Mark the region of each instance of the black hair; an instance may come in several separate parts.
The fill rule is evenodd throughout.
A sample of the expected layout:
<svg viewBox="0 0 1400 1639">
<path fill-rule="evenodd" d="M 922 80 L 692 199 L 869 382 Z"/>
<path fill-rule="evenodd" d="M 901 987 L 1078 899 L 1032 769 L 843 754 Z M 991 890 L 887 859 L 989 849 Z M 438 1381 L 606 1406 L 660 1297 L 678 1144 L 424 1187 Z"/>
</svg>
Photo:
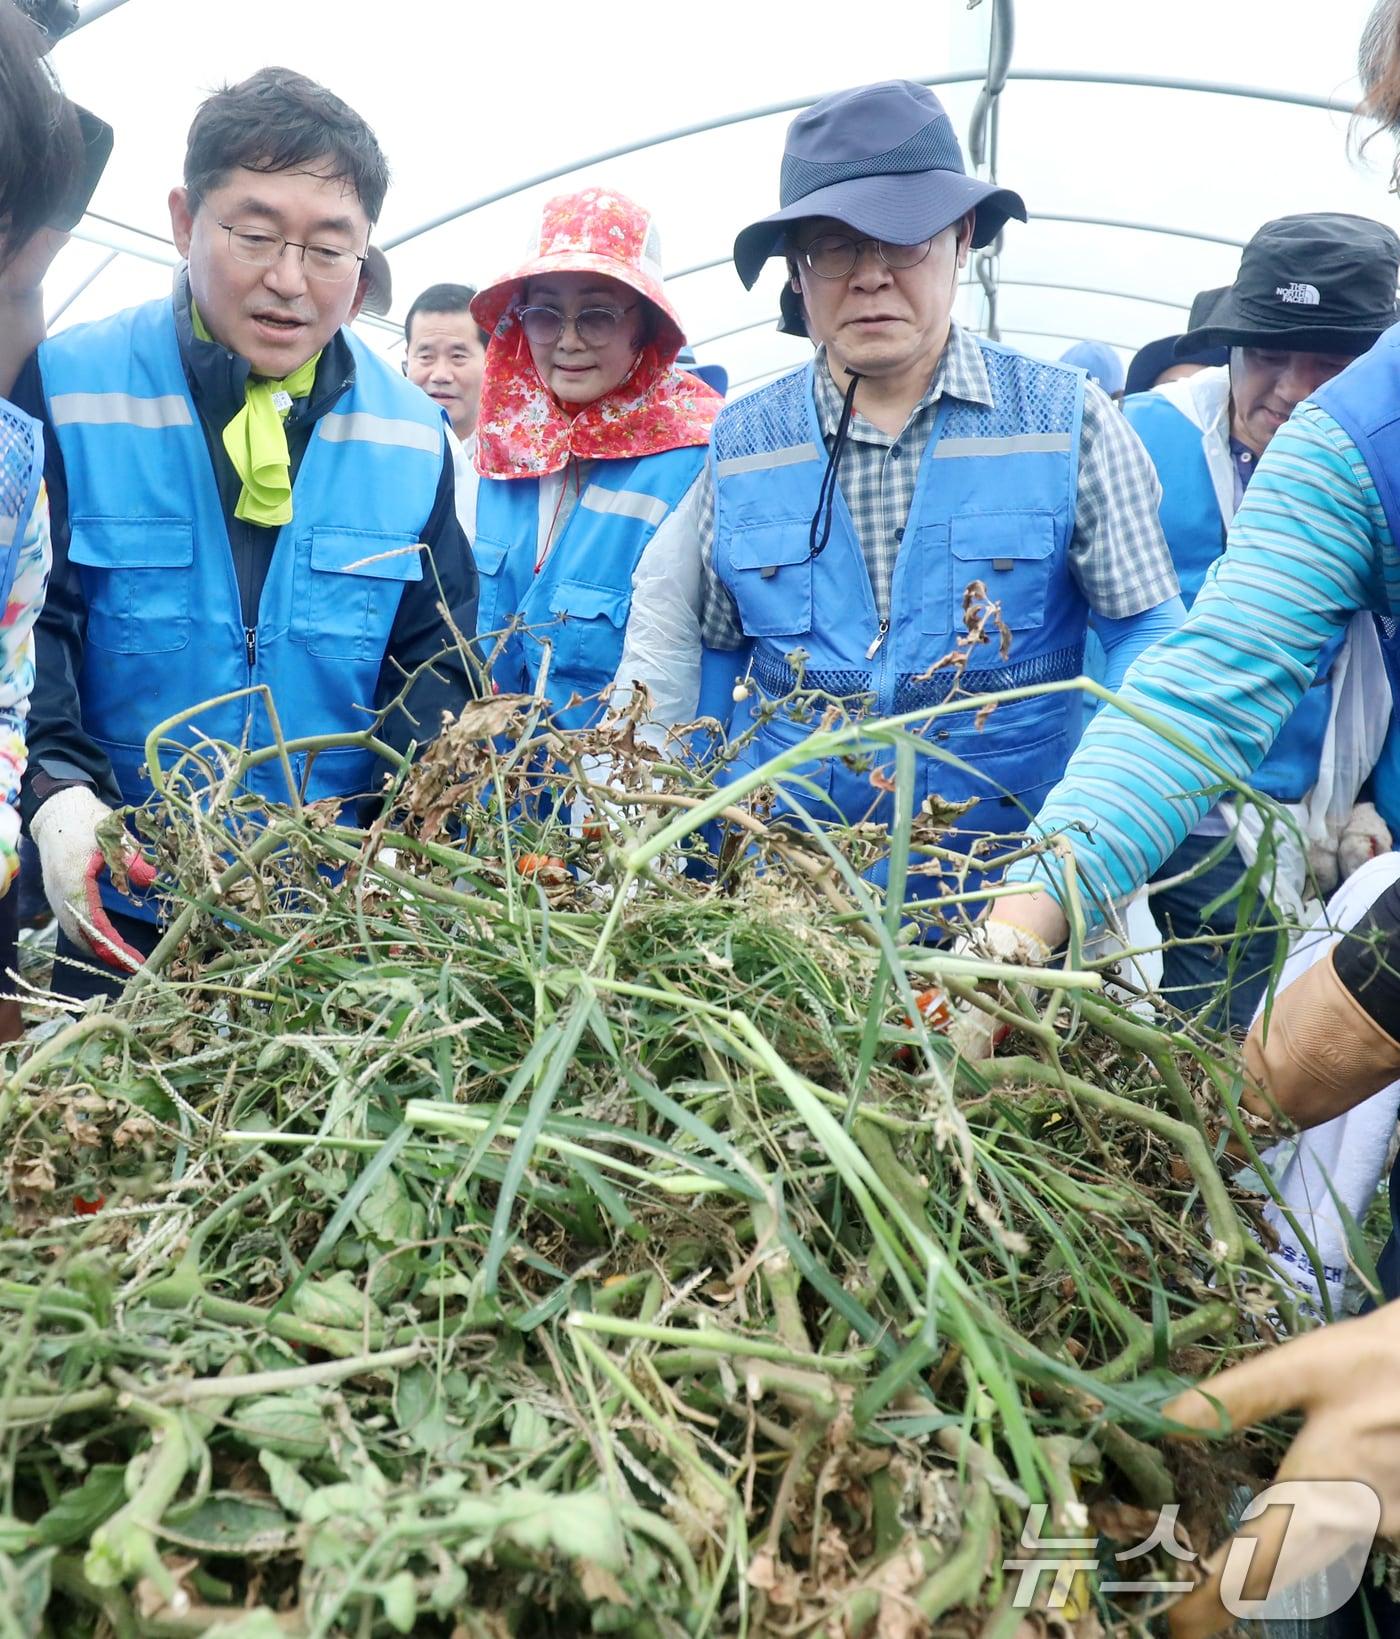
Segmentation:
<svg viewBox="0 0 1400 1639">
<path fill-rule="evenodd" d="M 469 311 L 470 305 L 477 293 L 475 287 L 453 283 L 438 283 L 427 288 L 417 297 L 409 309 L 404 321 L 405 342 L 411 342 L 411 331 L 414 318 L 421 313 L 451 314 Z M 489 345 L 490 333 L 477 324 L 476 329 L 483 349 Z"/>
<path fill-rule="evenodd" d="M 5 0 L 0 0 L 0 268 L 41 228 L 61 212 L 82 170 L 83 146 L 76 112 L 61 92 L 42 58 L 44 42 L 40 31 Z"/>
<path fill-rule="evenodd" d="M 333 93 L 300 73 L 280 67 L 265 67 L 237 85 L 218 90 L 201 105 L 190 129 L 184 168 L 185 187 L 198 198 L 220 185 L 229 171 L 240 168 L 268 174 L 295 171 L 344 182 L 354 191 L 371 223 L 378 221 L 389 182 L 389 167 L 375 134 L 363 118 Z"/>
</svg>

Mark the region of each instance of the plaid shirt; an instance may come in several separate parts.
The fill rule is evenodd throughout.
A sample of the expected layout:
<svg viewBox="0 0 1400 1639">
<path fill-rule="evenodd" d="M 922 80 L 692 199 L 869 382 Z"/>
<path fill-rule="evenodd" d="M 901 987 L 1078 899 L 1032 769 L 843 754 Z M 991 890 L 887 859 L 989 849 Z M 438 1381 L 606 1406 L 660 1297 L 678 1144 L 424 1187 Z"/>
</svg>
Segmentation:
<svg viewBox="0 0 1400 1639">
<path fill-rule="evenodd" d="M 1069 547 L 1071 570 L 1092 611 L 1113 620 L 1135 615 L 1175 596 L 1179 588 L 1158 516 L 1160 487 L 1152 461 L 1130 426 L 1107 396 L 1092 382 L 1086 388 L 1081 433 L 1075 524 Z M 839 487 L 847 505 L 867 567 L 879 616 L 888 618 L 894 564 L 942 395 L 989 407 L 994 402 L 983 357 L 976 339 L 955 324 L 929 387 L 898 436 L 888 435 L 856 412 L 839 469 Z M 733 597 L 712 569 L 715 498 L 711 484 L 702 499 L 697 519 L 703 563 L 700 618 L 703 640 L 710 648 L 734 650 L 746 643 Z M 829 455 L 833 445 L 843 401 L 819 350 L 815 375 L 816 410 Z"/>
</svg>

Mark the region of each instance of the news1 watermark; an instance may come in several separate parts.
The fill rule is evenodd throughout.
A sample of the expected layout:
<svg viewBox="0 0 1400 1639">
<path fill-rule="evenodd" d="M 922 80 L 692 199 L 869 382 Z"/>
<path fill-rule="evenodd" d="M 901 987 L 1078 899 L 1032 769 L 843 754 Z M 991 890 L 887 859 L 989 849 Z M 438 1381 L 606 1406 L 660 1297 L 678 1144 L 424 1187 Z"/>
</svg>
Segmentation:
<svg viewBox="0 0 1400 1639">
<path fill-rule="evenodd" d="M 1242 1511 L 1238 1527 L 1247 1533 L 1232 1538 L 1221 1572 L 1220 1599 L 1225 1611 L 1241 1620 L 1273 1620 L 1322 1617 L 1341 1609 L 1360 1586 L 1382 1515 L 1379 1497 L 1365 1482 L 1346 1480 L 1279 1481 L 1257 1494 Z M 1184 1568 L 1200 1565 L 1199 1555 L 1185 1542 L 1178 1524 L 1179 1504 L 1162 1507 L 1150 1532 L 1139 1543 L 1106 1557 L 1101 1537 L 1047 1535 L 1048 1504 L 1029 1507 L 1016 1552 L 1002 1560 L 1003 1571 L 1020 1573 L 1012 1597 L 1013 1606 L 1055 1611 L 1083 1601 L 1076 1594 L 1076 1578 L 1086 1578 L 1102 1595 L 1180 1596 L 1192 1591 L 1203 1575 L 1142 1575 L 1154 1565 L 1148 1557 L 1160 1552 Z M 1254 1528 L 1279 1545 L 1267 1586 L 1261 1591 L 1250 1583 L 1256 1553 L 1274 1553 L 1249 1533 Z"/>
</svg>

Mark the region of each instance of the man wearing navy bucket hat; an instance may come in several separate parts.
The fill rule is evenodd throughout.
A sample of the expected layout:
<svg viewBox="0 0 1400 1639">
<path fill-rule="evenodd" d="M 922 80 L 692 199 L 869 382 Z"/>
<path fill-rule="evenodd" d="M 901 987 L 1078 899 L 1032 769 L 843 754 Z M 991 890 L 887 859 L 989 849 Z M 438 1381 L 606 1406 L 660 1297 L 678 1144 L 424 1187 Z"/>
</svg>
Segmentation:
<svg viewBox="0 0 1400 1639">
<path fill-rule="evenodd" d="M 739 766 L 757 764 L 802 740 L 811 724 L 789 697 L 802 688 L 841 697 L 852 710 L 882 717 L 936 703 L 951 691 L 952 672 L 932 669 L 965 631 L 964 588 L 980 581 L 1012 636 L 1009 655 L 994 644 L 975 648 L 961 686 L 970 693 L 1077 677 L 1089 621 L 1100 632 L 1116 683 L 1133 657 L 1180 618 L 1176 578 L 1157 518 L 1158 482 L 1145 452 L 1110 400 L 1075 367 L 1040 361 L 978 338 L 951 321 L 960 266 L 1026 208 L 1017 194 L 966 175 L 957 138 L 939 100 L 921 84 L 893 80 L 825 97 L 790 125 L 782 167 L 780 210 L 740 232 L 733 252 L 741 279 L 751 288 L 770 257 L 786 257 L 792 297 L 818 350 L 813 363 L 727 405 L 715 423 L 707 504 L 696 512 L 693 566 L 636 600 L 618 685 L 647 684 L 659 722 L 683 723 L 695 715 L 703 654 L 737 659 L 733 738 L 751 731 Z M 936 722 L 938 744 L 962 763 L 922 757 L 918 798 L 979 799 L 963 824 L 967 833 L 1006 834 L 1022 829 L 1064 767 L 1078 723 L 1078 698 L 1061 692 L 1001 706 L 979 732 L 969 712 Z M 801 768 L 822 795 L 816 816 L 889 821 L 891 804 L 879 778 L 839 763 Z"/>
</svg>

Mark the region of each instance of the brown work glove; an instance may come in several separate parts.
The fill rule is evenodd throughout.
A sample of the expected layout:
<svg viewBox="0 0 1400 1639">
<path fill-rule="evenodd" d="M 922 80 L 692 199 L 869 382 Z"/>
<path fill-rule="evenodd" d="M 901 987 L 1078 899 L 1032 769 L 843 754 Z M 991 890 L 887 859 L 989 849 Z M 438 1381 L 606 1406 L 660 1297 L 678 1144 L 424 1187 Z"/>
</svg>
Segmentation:
<svg viewBox="0 0 1400 1639">
<path fill-rule="evenodd" d="M 1242 1102 L 1255 1114 L 1268 1116 L 1274 1106 L 1301 1127 L 1312 1127 L 1346 1112 L 1400 1077 L 1400 1045 L 1375 1023 L 1337 977 L 1332 951 L 1277 994 L 1265 1028 L 1264 1016 L 1256 1020 L 1243 1047 L 1247 1083 Z"/>
<path fill-rule="evenodd" d="M 1400 1302 L 1361 1318 L 1318 1329 L 1226 1371 L 1165 1405 L 1163 1415 L 1206 1432 L 1225 1426 L 1238 1429 L 1288 1410 L 1302 1409 L 1306 1420 L 1278 1470 L 1277 1482 L 1320 1480 L 1362 1482 L 1379 1500 L 1379 1524 L 1369 1494 L 1354 1486 L 1316 1488 L 1301 1494 L 1294 1506 L 1271 1506 L 1202 1563 L 1207 1578 L 1169 1610 L 1172 1639 L 1207 1639 L 1237 1619 L 1221 1602 L 1222 1574 L 1233 1543 L 1241 1543 L 1240 1556 L 1252 1554 L 1241 1592 L 1247 1600 L 1268 1594 L 1279 1547 L 1288 1539 L 1278 1578 L 1280 1590 L 1336 1561 L 1362 1538 L 1400 1534 Z"/>
</svg>

